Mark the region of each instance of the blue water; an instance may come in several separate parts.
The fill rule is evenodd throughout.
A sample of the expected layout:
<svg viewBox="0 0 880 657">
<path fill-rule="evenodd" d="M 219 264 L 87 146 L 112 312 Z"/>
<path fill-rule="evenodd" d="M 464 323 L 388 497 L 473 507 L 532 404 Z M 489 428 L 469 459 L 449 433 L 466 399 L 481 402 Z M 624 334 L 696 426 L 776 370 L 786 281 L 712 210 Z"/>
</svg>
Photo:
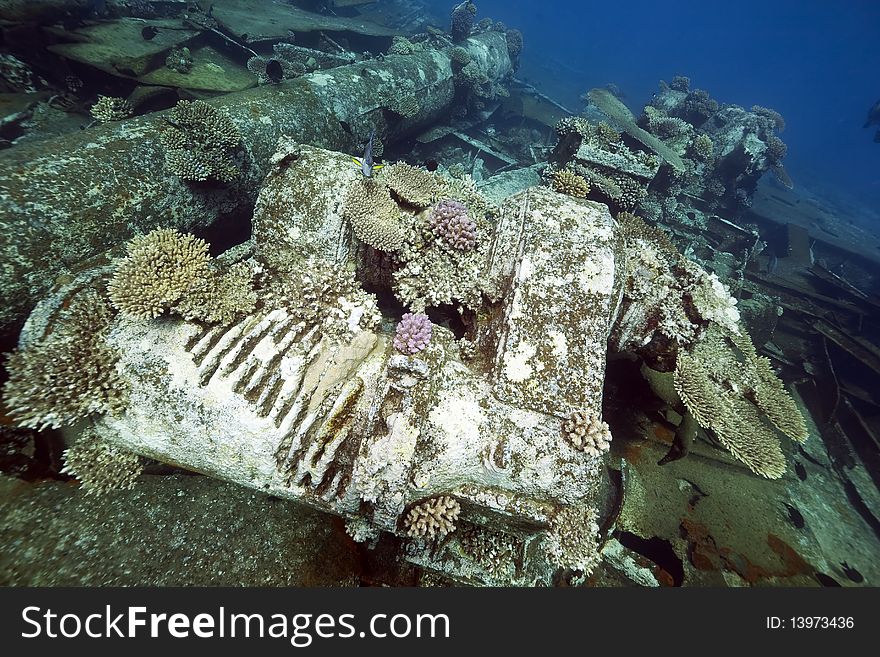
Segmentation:
<svg viewBox="0 0 880 657">
<path fill-rule="evenodd" d="M 658 81 L 679 74 L 690 76 L 693 88 L 705 88 L 718 102 L 772 107 L 782 113 L 788 126 L 781 136 L 790 148 L 784 163 L 796 182 L 854 198 L 880 212 L 880 143 L 873 143 L 875 127 L 862 129 L 869 107 L 880 98 L 880 0 L 741 0 L 732 3 L 715 0 L 633 0 L 607 3 L 566 0 L 515 2 L 508 0 L 477 0 L 478 18 L 489 16 L 524 31 L 525 44 L 520 75 L 576 111 L 582 108 L 578 97 L 587 89 L 613 82 L 625 93 L 628 105 L 637 113 L 657 88 Z M 448 11 L 449 2 L 434 0 L 439 15 Z"/>
</svg>

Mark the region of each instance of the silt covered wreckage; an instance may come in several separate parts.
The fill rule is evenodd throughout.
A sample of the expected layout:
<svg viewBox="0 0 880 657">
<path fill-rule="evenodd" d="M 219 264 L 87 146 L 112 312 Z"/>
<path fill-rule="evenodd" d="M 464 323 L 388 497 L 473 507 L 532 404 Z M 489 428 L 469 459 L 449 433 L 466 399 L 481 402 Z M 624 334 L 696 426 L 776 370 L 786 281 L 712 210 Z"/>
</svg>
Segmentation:
<svg viewBox="0 0 880 657">
<path fill-rule="evenodd" d="M 475 22 L 469 1 L 454 8 L 449 35 L 434 29 L 411 41 L 397 37 L 387 55 L 290 74 L 285 63 L 277 80 L 266 59 L 247 66 L 263 75 L 259 86 L 210 99 L 184 99 L 163 111 L 103 123 L 44 143 L 21 144 L 0 155 L 0 206 L 10 225 L 3 248 L 3 330 L 24 329 L 8 362 L 4 402 L 17 425 L 33 430 L 70 426 L 78 438 L 67 448 L 65 469 L 91 493 L 133 487 L 150 459 L 301 503 L 343 519 L 348 536 L 370 548 L 389 536 L 405 561 L 456 583 L 483 585 L 581 584 L 611 563 L 632 581 L 654 585 L 663 578 L 638 564 L 617 539 L 639 528 L 632 510 L 641 475 L 607 467 L 620 438 L 606 420 L 608 360 L 635 363 L 641 380 L 670 410 L 663 462 L 677 462 L 692 451 L 703 458 L 698 436 L 708 435 L 748 477 L 777 481 L 786 475 L 792 451 L 810 437 L 811 421 L 750 335 L 761 326 L 733 295 L 760 248 L 758 237 L 718 216 L 747 206 L 766 170 L 790 186 L 771 110 L 722 107 L 678 77 L 636 118 L 608 88 L 591 90 L 586 116 L 559 116 L 560 107 L 514 80 L 522 40 L 518 31 Z M 372 168 L 352 164 L 370 138 L 381 155 L 414 138 L 422 149 L 449 139 L 474 147 L 508 171 L 481 180 L 460 171 L 435 171 L 399 161 Z M 553 127 L 556 141 L 539 163 L 511 156 L 479 126 L 510 106 L 511 92 L 528 100 L 523 119 Z M 196 233 L 246 215 L 253 229 L 247 241 L 214 255 Z M 737 246 L 734 258 L 712 237 L 698 258 L 677 248 L 681 237 L 711 227 Z M 96 115 L 109 116 L 121 106 L 108 103 Z M 679 551 L 694 550 L 687 532 Z"/>
</svg>

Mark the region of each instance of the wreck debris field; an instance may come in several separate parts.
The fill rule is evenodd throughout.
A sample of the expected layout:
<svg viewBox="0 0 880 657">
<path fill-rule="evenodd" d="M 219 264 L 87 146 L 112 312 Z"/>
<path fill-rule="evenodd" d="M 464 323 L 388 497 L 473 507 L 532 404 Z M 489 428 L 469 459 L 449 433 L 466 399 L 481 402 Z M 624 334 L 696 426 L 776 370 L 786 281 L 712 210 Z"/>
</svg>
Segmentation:
<svg viewBox="0 0 880 657">
<path fill-rule="evenodd" d="M 624 26 L 619 8 L 559 3 L 418 0 L 106 0 L 10 0 L 0 3 L 0 353 L 0 584 L 7 586 L 316 586 L 859 587 L 880 585 L 880 112 L 875 43 L 880 6 L 741 2 L 736 17 L 688 0 L 662 4 L 635 1 Z"/>
</svg>

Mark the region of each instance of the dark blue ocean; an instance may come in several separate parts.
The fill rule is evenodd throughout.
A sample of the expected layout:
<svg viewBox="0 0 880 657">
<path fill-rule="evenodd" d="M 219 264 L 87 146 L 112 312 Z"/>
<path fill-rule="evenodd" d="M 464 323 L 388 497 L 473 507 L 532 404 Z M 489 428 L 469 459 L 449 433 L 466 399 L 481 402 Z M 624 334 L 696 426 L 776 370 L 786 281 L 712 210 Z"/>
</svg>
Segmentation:
<svg viewBox="0 0 880 657">
<path fill-rule="evenodd" d="M 478 0 L 478 18 L 489 16 L 521 30 L 526 40 L 519 75 L 576 112 L 583 107 L 578 97 L 588 89 L 614 82 L 626 96 L 627 105 L 637 114 L 657 89 L 658 82 L 680 74 L 692 78 L 692 88 L 706 89 L 717 101 L 749 107 L 756 104 L 774 108 L 786 118 L 786 129 L 781 136 L 789 147 L 785 165 L 798 187 L 859 212 L 852 205 L 880 213 L 880 144 L 873 141 L 877 126 L 862 129 L 869 108 L 880 99 L 880 0 L 846 0 L 842 2 L 815 0 L 741 0 L 732 3 L 715 0 L 633 0 L 607 3 L 572 0 L 528 1 Z M 439 15 L 449 13 L 447 0 L 431 0 Z"/>
</svg>

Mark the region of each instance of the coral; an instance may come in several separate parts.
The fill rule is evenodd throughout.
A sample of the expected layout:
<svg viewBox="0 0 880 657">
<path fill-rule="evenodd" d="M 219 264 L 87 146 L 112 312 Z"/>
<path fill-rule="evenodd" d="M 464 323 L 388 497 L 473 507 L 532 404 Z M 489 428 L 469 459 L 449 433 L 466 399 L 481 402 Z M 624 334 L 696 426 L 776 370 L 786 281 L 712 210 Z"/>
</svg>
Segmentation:
<svg viewBox="0 0 880 657">
<path fill-rule="evenodd" d="M 768 134 L 765 140 L 766 146 L 766 158 L 772 163 L 778 163 L 787 155 L 787 145 L 777 136 L 773 134 Z"/>
<path fill-rule="evenodd" d="M 659 138 L 636 125 L 635 119 L 630 111 L 620 100 L 607 90 L 595 88 L 589 91 L 587 95 L 590 101 L 601 111 L 629 135 L 652 150 L 679 171 L 685 171 L 685 166 L 680 156 L 673 150 L 664 144 Z"/>
<path fill-rule="evenodd" d="M 690 350 L 678 353 L 674 378 L 675 388 L 684 404 L 701 426 L 712 430 L 724 447 L 757 474 L 772 479 L 781 477 L 785 470 L 785 460 L 776 434 L 777 430 L 798 442 L 805 440 L 808 434 L 803 417 L 766 359 L 757 356 L 753 345 L 744 330 L 735 335 L 718 328 L 711 328 Z"/>
<path fill-rule="evenodd" d="M 322 260 L 309 259 L 304 261 L 290 262 L 287 269 L 272 277 L 265 293 L 270 302 L 286 308 L 290 316 L 309 329 L 320 324 L 322 334 L 336 337 L 343 337 L 357 330 L 371 330 L 377 327 L 381 319 L 376 297 L 364 291 L 355 279 L 354 272 L 339 268 Z"/>
<path fill-rule="evenodd" d="M 464 67 L 472 61 L 472 57 L 469 51 L 464 48 L 456 46 L 450 50 L 450 57 L 453 63 L 461 67 Z"/>
<path fill-rule="evenodd" d="M 678 91 L 689 92 L 691 82 L 690 78 L 686 76 L 678 75 L 674 76 L 669 84 L 669 88 Z"/>
<path fill-rule="evenodd" d="M 508 51 L 511 61 L 516 62 L 520 56 L 522 52 L 524 44 L 523 36 L 522 32 L 516 29 L 510 29 L 506 31 L 506 38 Z"/>
<path fill-rule="evenodd" d="M 165 61 L 165 66 L 174 71 L 183 74 L 188 74 L 194 65 L 194 62 L 189 48 L 184 47 L 182 48 L 173 48 L 169 53 Z"/>
<path fill-rule="evenodd" d="M 405 37 L 400 36 L 393 37 L 392 43 L 387 52 L 390 55 L 410 55 L 424 50 L 424 45 L 419 43 L 414 43 Z"/>
<path fill-rule="evenodd" d="M 418 100 L 414 95 L 408 95 L 396 98 L 391 101 L 388 106 L 389 110 L 405 118 L 411 118 L 417 115 L 421 110 Z"/>
<path fill-rule="evenodd" d="M 551 177 L 551 187 L 557 192 L 569 195 L 576 198 L 586 198 L 590 192 L 590 184 L 583 178 L 572 172 L 565 169 L 554 171 Z"/>
<path fill-rule="evenodd" d="M 404 237 L 400 219 L 400 210 L 392 198 L 387 187 L 377 180 L 370 178 L 359 178 L 351 183 L 346 192 L 343 204 L 343 215 L 349 222 L 356 237 L 363 242 L 380 251 L 393 252 L 401 248 Z"/>
<path fill-rule="evenodd" d="M 35 75 L 29 66 L 14 56 L 9 54 L 0 54 L 0 92 L 35 92 L 40 87 L 46 84 L 45 80 Z"/>
<path fill-rule="evenodd" d="M 383 169 L 380 174 L 380 179 L 402 203 L 420 208 L 428 207 L 433 201 L 438 192 L 438 186 L 436 181 L 430 173 L 422 169 L 403 163 L 396 163 Z"/>
<path fill-rule="evenodd" d="M 195 286 L 199 286 L 211 279 L 210 259 L 207 242 L 189 235 L 185 235 L 171 229 L 157 229 L 146 235 L 134 237 L 127 245 L 127 255 L 116 263 L 114 273 L 108 285 L 108 290 L 112 304 L 123 313 L 140 318 L 154 318 L 170 310 Z"/>
<path fill-rule="evenodd" d="M 99 438 L 93 430 L 86 430 L 74 445 L 65 450 L 63 454 L 64 466 L 61 472 L 75 476 L 82 484 L 82 488 L 88 493 L 103 494 L 117 490 L 131 490 L 143 471 L 143 463 L 139 456 Z"/>
<path fill-rule="evenodd" d="M 766 119 L 768 119 L 773 129 L 779 132 L 785 131 L 785 121 L 781 114 L 778 111 L 758 105 L 753 105 L 750 111 Z"/>
<path fill-rule="evenodd" d="M 590 456 L 597 457 L 608 451 L 612 437 L 608 425 L 597 417 L 591 416 L 581 411 L 574 411 L 563 424 L 563 433 L 567 440 L 577 449 L 585 452 Z"/>
<path fill-rule="evenodd" d="M 598 540 L 599 530 L 595 508 L 584 506 L 570 506 L 560 509 L 552 519 L 550 528 L 544 538 L 544 548 L 553 563 L 558 567 L 581 571 L 586 575 L 591 573 L 600 560 Z"/>
<path fill-rule="evenodd" d="M 471 218 L 467 206 L 459 201 L 447 199 L 438 202 L 432 209 L 428 217 L 427 222 L 434 235 L 451 248 L 463 251 L 469 251 L 475 248 L 477 239 L 477 231 L 476 222 Z"/>
<path fill-rule="evenodd" d="M 113 316 L 105 301 L 96 291 L 89 289 L 77 295 L 60 314 L 51 330 L 37 340 L 10 354 L 7 366 L 9 377 L 3 392 L 4 403 L 19 426 L 38 429 L 71 425 L 96 413 L 116 412 L 122 408 L 126 399 L 126 388 L 116 369 L 118 354 L 104 342 Z"/>
<path fill-rule="evenodd" d="M 723 327 L 731 333 L 738 333 L 740 316 L 739 312 L 736 307 L 737 301 L 714 273 L 708 273 L 700 267 L 689 261 L 682 260 L 685 269 L 690 276 L 689 292 L 691 301 L 702 319 L 714 322 Z"/>
<path fill-rule="evenodd" d="M 590 123 L 585 119 L 581 117 L 566 117 L 559 120 L 555 125 L 555 131 L 559 137 L 564 137 L 572 134 L 576 134 L 584 138 L 590 137 L 593 133 L 593 129 Z"/>
<path fill-rule="evenodd" d="M 170 171 L 184 180 L 198 182 L 213 180 L 225 183 L 232 182 L 240 173 L 232 155 L 241 142 L 241 136 L 235 124 L 225 113 L 200 100 L 192 101 L 181 100 L 169 113 L 166 129 L 161 133 L 161 140 L 166 149 L 166 166 Z"/>
<path fill-rule="evenodd" d="M 130 117 L 133 113 L 133 109 L 130 103 L 126 100 L 122 98 L 103 96 L 99 96 L 98 100 L 91 108 L 90 112 L 95 119 L 102 122 L 110 122 L 123 120 Z"/>
<path fill-rule="evenodd" d="M 393 341 L 394 348 L 405 355 L 413 355 L 425 349 L 430 341 L 432 333 L 432 325 L 428 316 L 422 313 L 405 313 L 397 327 Z"/>
<path fill-rule="evenodd" d="M 414 538 L 426 538 L 431 539 L 440 538 L 456 530 L 455 523 L 459 516 L 461 510 L 458 501 L 449 496 L 441 496 L 421 503 L 411 508 L 404 520 L 404 525 L 407 531 L 407 535 Z"/>
<path fill-rule="evenodd" d="M 684 106 L 685 110 L 690 117 L 689 122 L 694 125 L 702 123 L 720 109 L 718 102 L 711 98 L 707 91 L 698 89 L 690 93 L 687 98 Z"/>
<path fill-rule="evenodd" d="M 233 264 L 224 274 L 212 269 L 211 275 L 203 278 L 196 278 L 181 299 L 173 306 L 172 310 L 187 320 L 198 320 L 210 323 L 231 324 L 237 319 L 252 312 L 257 302 L 257 295 L 252 285 L 253 273 L 249 264 L 242 262 Z"/>
<path fill-rule="evenodd" d="M 644 109 L 648 130 L 652 133 L 664 140 L 672 139 L 687 134 L 692 131 L 692 126 L 683 120 L 679 118 L 669 116 L 664 112 L 648 104 Z"/>
<path fill-rule="evenodd" d="M 596 126 L 595 131 L 597 137 L 601 143 L 607 146 L 613 144 L 620 142 L 620 134 L 606 122 L 600 121 Z"/>
<path fill-rule="evenodd" d="M 707 161 L 711 159 L 714 149 L 714 145 L 711 138 L 708 135 L 700 134 L 693 139 L 690 146 L 690 150 L 695 158 L 702 161 Z"/>
<path fill-rule="evenodd" d="M 453 7 L 451 15 L 451 26 L 450 31 L 453 41 L 457 43 L 465 41 L 470 36 L 474 23 L 474 17 L 477 11 L 476 5 L 469 0 L 467 0 Z"/>
<path fill-rule="evenodd" d="M 633 178 L 622 174 L 612 175 L 611 179 L 616 185 L 619 191 L 612 199 L 619 208 L 626 210 L 630 210 L 635 209 L 647 194 L 647 190 Z"/>
</svg>

